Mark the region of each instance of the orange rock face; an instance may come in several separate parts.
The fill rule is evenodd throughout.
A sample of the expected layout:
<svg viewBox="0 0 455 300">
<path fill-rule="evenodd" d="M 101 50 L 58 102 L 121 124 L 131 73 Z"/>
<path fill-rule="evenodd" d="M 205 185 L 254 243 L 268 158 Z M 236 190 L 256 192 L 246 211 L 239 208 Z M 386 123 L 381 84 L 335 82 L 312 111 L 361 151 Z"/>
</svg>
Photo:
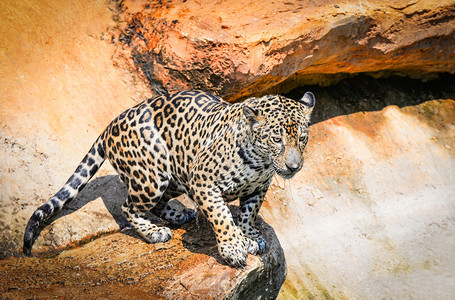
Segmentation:
<svg viewBox="0 0 455 300">
<path fill-rule="evenodd" d="M 320 0 L 307 2 L 297 1 L 208 1 L 154 2 L 147 4 L 140 1 L 124 1 L 119 17 L 122 22 L 120 40 L 137 67 L 141 68 L 152 87 L 169 91 L 184 89 L 202 89 L 209 90 L 232 100 L 268 92 L 286 92 L 299 85 L 314 84 L 328 85 L 349 74 L 369 73 L 381 76 L 393 73 L 422 78 L 431 77 L 434 73 L 455 71 L 455 19 L 455 1 L 351 1 L 333 2 Z"/>
<path fill-rule="evenodd" d="M 108 26 L 115 26 L 109 6 L 103 5 L 84 6 L 68 1 L 45 1 L 38 3 L 32 1 L 0 2 L 0 32 L 2 36 L 0 43 L 0 88 L 2 92 L 0 111 L 0 226 L 9 230 L 0 230 L 0 252 L 7 253 L 21 245 L 23 226 L 35 208 L 41 204 L 65 182 L 92 143 L 110 121 L 124 109 L 152 94 L 133 74 L 115 67 L 111 60 L 116 48 L 104 38 Z M 109 224 L 100 229 L 107 232 L 111 228 Z M 99 174 L 109 173 L 107 168 Z"/>
</svg>

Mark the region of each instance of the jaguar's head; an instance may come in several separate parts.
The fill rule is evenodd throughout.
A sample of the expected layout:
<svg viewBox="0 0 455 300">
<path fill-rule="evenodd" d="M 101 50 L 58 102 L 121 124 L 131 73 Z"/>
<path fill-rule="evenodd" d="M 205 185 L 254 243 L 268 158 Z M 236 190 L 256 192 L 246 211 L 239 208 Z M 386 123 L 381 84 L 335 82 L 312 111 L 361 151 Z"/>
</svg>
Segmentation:
<svg viewBox="0 0 455 300">
<path fill-rule="evenodd" d="M 268 157 L 277 173 L 282 177 L 286 179 L 292 178 L 303 166 L 304 158 L 304 150 L 308 141 L 308 129 L 311 113 L 315 104 L 315 97 L 311 92 L 307 92 L 298 102 L 294 100 L 277 95 L 252 98 L 246 101 L 243 109 L 243 113 L 251 129 L 252 141 L 259 152 Z"/>
</svg>

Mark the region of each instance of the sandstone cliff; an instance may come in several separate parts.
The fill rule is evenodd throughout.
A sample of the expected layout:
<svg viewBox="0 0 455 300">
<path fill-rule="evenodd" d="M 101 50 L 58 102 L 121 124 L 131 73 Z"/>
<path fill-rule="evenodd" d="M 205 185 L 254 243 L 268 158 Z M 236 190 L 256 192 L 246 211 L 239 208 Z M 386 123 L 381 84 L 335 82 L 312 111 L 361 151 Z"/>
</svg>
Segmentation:
<svg viewBox="0 0 455 300">
<path fill-rule="evenodd" d="M 429 78 L 440 72 L 454 72 L 455 1 L 422 0 L 418 1 L 367 1 L 349 0 L 335 3 L 328 0 L 304 1 L 286 1 L 196 1 L 170 2 L 166 4 L 141 5 L 141 1 L 122 1 L 122 12 L 118 16 L 121 21 L 119 42 L 136 67 L 141 69 L 153 89 L 169 91 L 183 89 L 206 89 L 233 100 L 249 96 L 273 92 L 286 92 L 298 86 L 312 84 L 328 85 L 357 73 L 370 73 L 375 76 L 397 74 L 419 78 Z"/>
</svg>

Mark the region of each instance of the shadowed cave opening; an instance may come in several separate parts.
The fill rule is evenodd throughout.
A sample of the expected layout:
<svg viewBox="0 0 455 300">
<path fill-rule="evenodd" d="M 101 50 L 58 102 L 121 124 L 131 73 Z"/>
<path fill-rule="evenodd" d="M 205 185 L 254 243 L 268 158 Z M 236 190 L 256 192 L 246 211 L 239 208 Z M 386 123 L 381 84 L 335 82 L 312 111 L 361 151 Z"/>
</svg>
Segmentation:
<svg viewBox="0 0 455 300">
<path fill-rule="evenodd" d="M 396 105 L 400 107 L 417 105 L 429 100 L 442 99 L 455 99 L 455 75 L 447 73 L 442 73 L 435 78 L 426 81 L 393 75 L 389 77 L 377 78 L 364 74 L 360 74 L 351 78 L 346 78 L 331 86 L 325 86 L 313 85 L 301 86 L 284 95 L 293 99 L 299 99 L 306 91 L 310 91 L 314 93 L 316 97 L 316 105 L 312 114 L 311 120 L 313 124 L 327 120 L 337 116 L 350 114 L 363 111 L 379 111 L 387 106 Z"/>
</svg>

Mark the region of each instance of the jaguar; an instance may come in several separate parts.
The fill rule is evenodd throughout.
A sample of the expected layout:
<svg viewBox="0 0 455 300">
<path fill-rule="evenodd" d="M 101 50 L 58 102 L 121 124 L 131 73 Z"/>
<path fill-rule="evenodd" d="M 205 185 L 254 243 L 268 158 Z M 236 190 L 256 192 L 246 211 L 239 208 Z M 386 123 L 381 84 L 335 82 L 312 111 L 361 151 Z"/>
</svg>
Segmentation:
<svg viewBox="0 0 455 300">
<path fill-rule="evenodd" d="M 60 190 L 33 213 L 25 229 L 23 251 L 28 257 L 41 227 L 79 193 L 107 158 L 128 189 L 127 199 L 122 206 L 122 214 L 131 226 L 146 242 L 153 243 L 166 242 L 172 239 L 172 231 L 167 227 L 158 225 L 145 216 L 150 212 L 173 225 L 181 225 L 195 218 L 195 211 L 186 207 L 177 209 L 169 204 L 170 200 L 186 193 L 211 225 L 216 237 L 218 252 L 225 262 L 232 267 L 245 267 L 248 254 L 257 255 L 265 252 L 266 242 L 255 227 L 256 219 L 273 176 L 277 174 L 286 180 L 292 178 L 303 166 L 305 149 L 308 139 L 310 116 L 315 104 L 315 96 L 307 91 L 299 101 L 279 95 L 271 95 L 250 98 L 242 102 L 231 104 L 212 94 L 200 91 L 183 91 L 148 99 L 125 111 L 112 121 L 94 143 L 75 171 Z M 226 203 L 239 199 L 239 215 L 235 221 Z"/>
</svg>

